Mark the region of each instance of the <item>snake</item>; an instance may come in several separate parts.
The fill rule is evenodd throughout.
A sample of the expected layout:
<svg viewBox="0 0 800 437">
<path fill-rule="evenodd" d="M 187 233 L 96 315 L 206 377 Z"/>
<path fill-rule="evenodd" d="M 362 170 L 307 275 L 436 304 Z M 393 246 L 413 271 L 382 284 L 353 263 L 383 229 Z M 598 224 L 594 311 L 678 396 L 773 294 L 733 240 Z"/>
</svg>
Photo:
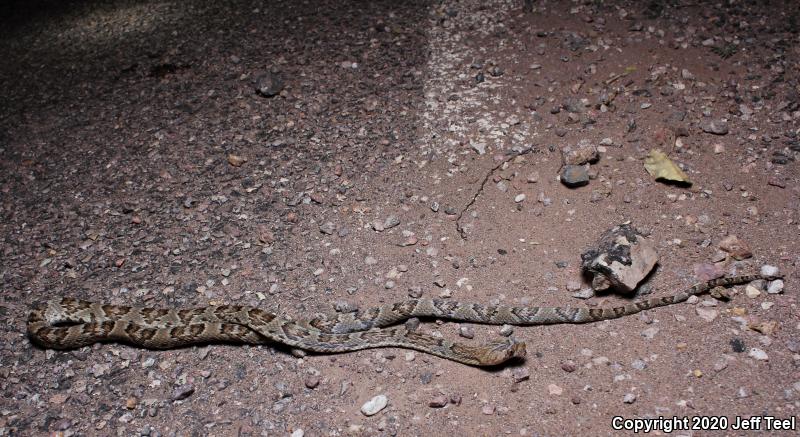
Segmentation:
<svg viewBox="0 0 800 437">
<path fill-rule="evenodd" d="M 728 297 L 723 287 L 747 283 L 756 280 L 775 280 L 777 276 L 743 275 L 715 279 L 697 284 L 676 294 L 640 300 L 623 305 L 598 308 L 488 305 L 443 299 L 416 298 L 349 313 L 320 314 L 298 321 L 257 307 L 241 305 L 212 305 L 195 308 L 172 309 L 104 304 L 66 297 L 50 300 L 32 309 L 27 322 L 27 333 L 32 342 L 47 349 L 63 350 L 74 349 L 100 342 L 122 342 L 149 349 L 168 349 L 208 343 L 260 344 L 279 343 L 295 348 L 318 353 L 339 353 L 373 348 L 396 347 L 416 350 L 472 366 L 494 366 L 526 356 L 526 342 L 513 338 L 473 345 L 451 341 L 440 337 L 419 332 L 412 323 L 399 324 L 414 318 L 433 318 L 494 325 L 520 325 L 580 324 L 614 319 L 686 301 L 692 296 L 708 292 L 717 297 Z"/>
</svg>

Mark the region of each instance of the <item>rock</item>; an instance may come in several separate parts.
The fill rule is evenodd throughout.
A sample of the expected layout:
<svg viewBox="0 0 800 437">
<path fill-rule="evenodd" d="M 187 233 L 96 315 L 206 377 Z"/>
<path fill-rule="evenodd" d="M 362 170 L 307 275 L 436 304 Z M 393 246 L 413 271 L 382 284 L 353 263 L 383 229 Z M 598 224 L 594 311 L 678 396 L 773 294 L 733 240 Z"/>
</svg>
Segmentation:
<svg viewBox="0 0 800 437">
<path fill-rule="evenodd" d="M 571 373 L 577 370 L 577 366 L 575 362 L 571 360 L 568 360 L 561 363 L 561 369 L 566 372 Z"/>
<path fill-rule="evenodd" d="M 471 339 L 474 338 L 474 331 L 472 327 L 464 325 L 463 325 L 459 327 L 459 335 L 465 338 Z"/>
<path fill-rule="evenodd" d="M 229 154 L 227 157 L 228 162 L 233 166 L 238 167 L 242 165 L 247 162 L 247 159 L 241 156 L 233 154 Z"/>
<path fill-rule="evenodd" d="M 657 327 L 651 327 L 646 329 L 641 332 L 641 335 L 647 339 L 653 339 L 658 332 L 659 332 L 659 328 Z"/>
<path fill-rule="evenodd" d="M 508 337 L 509 336 L 513 333 L 513 326 L 508 324 L 504 324 L 499 331 L 500 335 Z"/>
<path fill-rule="evenodd" d="M 729 132 L 728 128 L 727 123 L 720 121 L 713 121 L 702 125 L 703 132 L 710 133 L 716 135 L 725 135 Z"/>
<path fill-rule="evenodd" d="M 565 165 L 569 165 L 578 166 L 586 163 L 595 162 L 599 159 L 597 147 L 588 140 L 584 139 L 574 146 L 569 145 L 561 147 L 562 160 Z"/>
<path fill-rule="evenodd" d="M 182 400 L 186 399 L 194 393 L 195 389 L 191 384 L 186 384 L 178 387 L 174 389 L 171 396 L 171 400 L 176 401 Z"/>
<path fill-rule="evenodd" d="M 526 197 L 526 195 L 524 194 L 517 194 L 519 195 L 515 196 L 514 201 L 516 203 L 520 203 L 524 201 Z"/>
<path fill-rule="evenodd" d="M 760 296 L 761 292 L 758 288 L 754 287 L 752 284 L 748 284 L 745 289 L 745 293 L 750 299 Z"/>
<path fill-rule="evenodd" d="M 441 394 L 433 397 L 428 403 L 429 407 L 434 408 L 441 408 L 445 407 L 448 403 L 449 401 L 447 397 Z"/>
<path fill-rule="evenodd" d="M 717 310 L 710 308 L 706 308 L 698 305 L 695 309 L 697 314 L 703 319 L 708 322 L 713 321 L 719 314 Z"/>
<path fill-rule="evenodd" d="M 779 273 L 779 268 L 771 265 L 763 265 L 760 270 L 761 275 L 768 276 L 777 276 Z"/>
<path fill-rule="evenodd" d="M 361 410 L 362 413 L 367 416 L 372 416 L 376 414 L 386 407 L 388 403 L 388 398 L 384 395 L 377 395 L 362 405 Z"/>
<path fill-rule="evenodd" d="M 767 361 L 770 359 L 769 358 L 766 352 L 761 349 L 757 348 L 751 348 L 748 353 L 748 356 L 757 360 L 762 361 Z"/>
<path fill-rule="evenodd" d="M 589 177 L 587 169 L 583 166 L 565 165 L 561 173 L 560 179 L 563 184 L 571 188 L 583 186 L 589 184 Z"/>
<path fill-rule="evenodd" d="M 495 407 L 492 405 L 484 405 L 481 410 L 482 414 L 486 415 L 490 415 L 494 414 L 495 410 Z"/>
<path fill-rule="evenodd" d="M 593 247 L 582 253 L 582 268 L 593 275 L 592 288 L 596 290 L 602 290 L 611 288 L 624 292 L 630 292 L 634 290 L 640 281 L 646 277 L 658 261 L 658 256 L 653 242 L 640 234 L 629 224 L 623 224 L 614 227 L 603 234 Z"/>
<path fill-rule="evenodd" d="M 595 296 L 595 290 L 591 288 L 588 287 L 572 294 L 573 297 L 580 299 L 589 299 Z"/>
<path fill-rule="evenodd" d="M 693 269 L 695 278 L 700 282 L 704 282 L 719 278 L 725 275 L 725 273 L 719 265 L 708 263 L 702 263 L 700 264 L 695 264 Z"/>
<path fill-rule="evenodd" d="M 752 253 L 747 245 L 736 237 L 735 235 L 729 235 L 719 243 L 719 248 L 728 253 L 736 260 L 743 260 L 752 257 Z"/>
<path fill-rule="evenodd" d="M 752 330 L 759 332 L 765 335 L 771 335 L 775 333 L 779 326 L 778 321 L 767 321 L 759 322 L 756 321 L 748 323 L 747 327 Z"/>
<path fill-rule="evenodd" d="M 637 398 L 637 396 L 635 394 L 631 393 L 626 393 L 623 398 L 623 402 L 627 404 L 632 404 Z"/>
<path fill-rule="evenodd" d="M 520 367 L 512 370 L 512 378 L 515 383 L 519 383 L 526 380 L 530 379 L 530 370 L 526 367 Z"/>
<path fill-rule="evenodd" d="M 743 341 L 739 338 L 732 338 L 729 343 L 731 347 L 732 350 L 737 353 L 740 353 L 745 351 L 745 345 Z"/>
<path fill-rule="evenodd" d="M 548 392 L 551 395 L 561 395 L 563 392 L 563 388 L 555 384 L 550 384 L 547 386 Z"/>
<path fill-rule="evenodd" d="M 778 279 L 773 281 L 769 284 L 769 285 L 767 289 L 767 293 L 772 294 L 781 294 L 783 291 L 784 287 L 784 283 L 782 279 Z"/>
<path fill-rule="evenodd" d="M 534 171 L 528 175 L 527 180 L 528 183 L 536 183 L 539 181 L 540 177 L 539 173 Z"/>
<path fill-rule="evenodd" d="M 304 437 L 304 430 L 300 428 L 296 429 L 290 434 L 290 437 Z"/>
<path fill-rule="evenodd" d="M 328 221 L 323 224 L 319 227 L 320 232 L 326 235 L 331 235 L 335 232 L 336 228 L 336 227 L 332 222 Z"/>
<path fill-rule="evenodd" d="M 484 155 L 486 152 L 486 144 L 482 142 L 470 142 L 470 147 L 479 155 Z"/>
<path fill-rule="evenodd" d="M 284 82 L 282 78 L 278 73 L 266 72 L 257 76 L 254 81 L 256 93 L 264 97 L 273 97 L 279 94 L 284 89 Z"/>
<path fill-rule="evenodd" d="M 389 229 L 397 226 L 401 223 L 400 219 L 396 216 L 393 215 L 386 218 L 383 224 L 383 228 L 385 229 Z"/>
<path fill-rule="evenodd" d="M 316 375 L 307 375 L 304 381 L 304 384 L 307 388 L 312 389 L 316 388 L 319 385 L 320 381 L 320 377 Z"/>
</svg>

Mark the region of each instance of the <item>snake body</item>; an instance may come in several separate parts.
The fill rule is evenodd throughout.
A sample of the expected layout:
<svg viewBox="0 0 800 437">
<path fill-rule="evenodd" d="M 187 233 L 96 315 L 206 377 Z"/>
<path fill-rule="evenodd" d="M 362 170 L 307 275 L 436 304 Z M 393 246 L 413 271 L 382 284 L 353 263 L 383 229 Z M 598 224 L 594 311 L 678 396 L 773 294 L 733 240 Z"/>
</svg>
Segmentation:
<svg viewBox="0 0 800 437">
<path fill-rule="evenodd" d="M 575 307 L 522 307 L 479 304 L 437 299 L 412 299 L 352 313 L 322 315 L 309 319 L 295 321 L 255 307 L 234 305 L 209 306 L 190 309 L 163 309 L 100 304 L 71 298 L 52 300 L 32 311 L 27 323 L 28 334 L 32 341 L 48 349 L 72 349 L 104 341 L 124 342 L 146 348 L 163 349 L 213 342 L 260 344 L 274 342 L 314 352 L 335 353 L 382 347 L 397 347 L 413 349 L 466 364 L 477 366 L 497 365 L 516 357 L 525 357 L 525 343 L 514 339 L 472 346 L 417 332 L 405 325 L 392 326 L 414 317 L 431 317 L 487 324 L 538 325 L 572 323 L 587 323 L 614 319 L 658 307 L 684 302 L 690 297 L 721 287 L 745 283 L 760 279 L 771 280 L 776 278 L 758 274 L 715 279 L 695 285 L 674 295 L 647 299 L 620 306 L 597 308 Z"/>
</svg>

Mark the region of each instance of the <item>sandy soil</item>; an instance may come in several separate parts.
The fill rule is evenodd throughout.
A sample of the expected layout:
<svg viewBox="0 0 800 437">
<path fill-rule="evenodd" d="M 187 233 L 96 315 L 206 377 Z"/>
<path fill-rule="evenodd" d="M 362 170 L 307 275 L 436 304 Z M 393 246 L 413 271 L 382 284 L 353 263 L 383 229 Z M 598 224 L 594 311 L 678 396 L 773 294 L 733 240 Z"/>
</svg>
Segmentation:
<svg viewBox="0 0 800 437">
<path fill-rule="evenodd" d="M 731 2 L 705 7 L 699 2 L 582 2 L 448 1 L 440 2 L 42 1 L 6 3 L 0 24 L 0 237 L 0 435 L 333 435 L 429 435 L 440 429 L 467 435 L 616 435 L 611 418 L 699 417 L 704 416 L 797 418 L 800 402 L 800 317 L 797 304 L 800 125 L 798 12 L 791 2 Z M 401 349 L 380 349 L 336 355 L 295 356 L 285 347 L 216 345 L 157 352 L 108 343 L 64 353 L 33 347 L 24 331 L 30 306 L 63 295 L 115 303 L 178 307 L 223 303 L 251 304 L 299 317 L 337 307 L 369 307 L 417 295 L 513 305 L 603 305 L 626 300 L 613 294 L 580 300 L 571 296 L 581 284 L 580 254 L 608 228 L 628 220 L 648 234 L 658 248 L 661 263 L 644 287 L 657 296 L 690 286 L 704 274 L 743 274 L 773 264 L 786 277 L 781 293 L 740 291 L 730 302 L 702 299 L 613 321 L 587 325 L 514 328 L 512 335 L 527 342 L 528 358 L 495 370 L 480 369 Z M 601 147 L 588 186 L 572 189 L 558 181 L 562 147 L 584 140 Z M 651 148 L 661 148 L 687 171 L 692 187 L 654 182 L 642 165 Z M 500 328 L 425 320 L 421 330 L 471 344 L 499 338 Z M 748 245 L 754 256 L 734 261 L 718 244 L 732 234 Z M 362 405 L 378 394 L 388 397 L 388 405 L 372 417 L 361 413 Z M 729 429 L 717 432 L 679 431 L 670 435 L 747 434 Z M 271 97 L 255 93 L 272 78 Z M 474 340 L 460 336 L 460 327 L 474 330 Z M 533 147 L 531 152 L 509 160 L 509 154 Z"/>
</svg>

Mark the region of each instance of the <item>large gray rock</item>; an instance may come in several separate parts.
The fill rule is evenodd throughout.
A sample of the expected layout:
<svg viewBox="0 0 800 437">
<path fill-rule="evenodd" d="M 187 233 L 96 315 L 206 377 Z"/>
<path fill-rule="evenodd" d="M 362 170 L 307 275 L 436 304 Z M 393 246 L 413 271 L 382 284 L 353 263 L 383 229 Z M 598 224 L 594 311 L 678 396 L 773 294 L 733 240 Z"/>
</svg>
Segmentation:
<svg viewBox="0 0 800 437">
<path fill-rule="evenodd" d="M 592 248 L 585 251 L 582 255 L 582 268 L 593 275 L 592 288 L 596 290 L 613 289 L 624 292 L 630 292 L 635 289 L 639 282 L 646 277 L 658 261 L 658 256 L 653 242 L 640 234 L 629 224 L 621 224 L 605 232 Z"/>
</svg>

